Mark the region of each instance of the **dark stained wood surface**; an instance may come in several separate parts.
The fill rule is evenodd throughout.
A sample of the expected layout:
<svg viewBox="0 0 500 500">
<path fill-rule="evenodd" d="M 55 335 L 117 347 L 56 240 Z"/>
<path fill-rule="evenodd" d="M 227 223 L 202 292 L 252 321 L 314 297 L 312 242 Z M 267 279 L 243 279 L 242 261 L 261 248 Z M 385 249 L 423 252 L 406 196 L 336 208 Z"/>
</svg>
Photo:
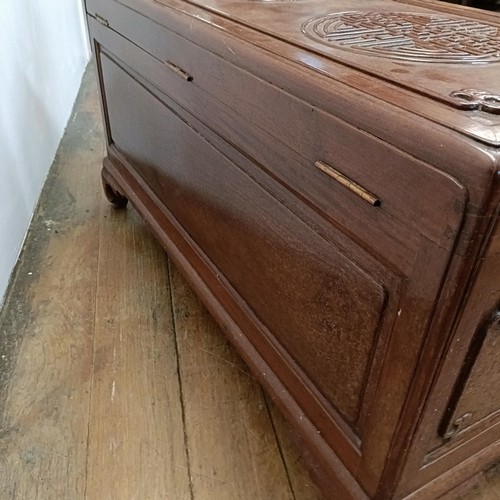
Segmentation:
<svg viewBox="0 0 500 500">
<path fill-rule="evenodd" d="M 174 0 L 164 7 L 136 0 L 118 4 L 110 0 L 98 5 L 88 0 L 89 22 L 98 64 L 108 144 L 103 173 L 106 191 L 127 197 L 149 225 L 259 379 L 294 425 L 325 492 L 335 491 L 344 498 L 392 498 L 442 494 L 498 457 L 496 398 L 477 412 L 477 420 L 463 439 L 452 437 L 445 421 L 455 409 L 461 410 L 457 377 L 481 383 L 493 367 L 494 352 L 473 354 L 480 361 L 470 370 L 452 355 L 454 338 L 492 348 L 490 327 L 484 327 L 488 341 L 473 340 L 473 329 L 462 333 L 455 328 L 468 304 L 480 322 L 497 307 L 498 295 L 491 272 L 479 289 L 481 294 L 491 287 L 493 306 L 473 300 L 474 279 L 480 262 L 494 267 L 495 255 L 484 251 L 498 213 L 498 155 L 495 151 L 496 117 L 485 108 L 474 113 L 454 110 L 442 86 L 456 83 L 455 66 L 442 66 L 406 88 L 402 76 L 375 78 L 370 69 L 376 58 L 354 55 L 351 65 L 333 50 L 318 75 L 311 43 L 291 43 L 297 32 L 280 21 L 295 23 L 308 6 L 269 4 L 248 11 L 248 20 L 242 23 L 240 14 L 249 8 L 245 3 L 218 3 L 217 14 Z M 480 86 L 493 65 L 492 61 L 467 76 Z M 432 61 L 408 60 L 414 78 Z M 269 21 L 275 14 L 283 36 L 270 36 Z M 427 77 L 440 82 L 424 93 L 419 86 Z M 397 7 L 401 2 L 379 1 L 379 8 Z M 372 206 L 362 194 L 374 193 L 379 202 Z M 379 69 L 379 77 L 396 64 L 391 60 Z M 428 402 L 434 391 L 446 391 L 443 398 Z M 405 20 L 416 9 L 394 16 Z M 352 85 L 364 73 L 364 84 Z M 482 407 L 480 397 L 471 404 Z"/>
<path fill-rule="evenodd" d="M 484 65 L 480 68 L 471 68 L 464 73 L 464 64 L 450 64 L 445 55 L 441 55 L 440 59 L 444 64 L 435 61 L 417 65 L 406 64 L 405 58 L 396 59 L 376 57 L 376 53 L 361 53 L 355 50 L 340 50 L 331 42 L 323 43 L 318 39 L 304 36 L 304 24 L 311 19 L 321 19 L 337 12 L 367 11 L 365 3 L 348 0 L 337 0 L 334 6 L 327 0 L 321 0 L 313 2 L 265 2 L 258 8 L 249 9 L 245 1 L 226 2 L 219 0 L 188 0 L 189 2 L 236 21 L 301 47 L 305 47 L 311 52 L 375 75 L 411 91 L 416 91 L 440 101 L 444 101 L 454 105 L 449 94 L 454 90 L 479 87 L 490 90 L 491 83 L 497 73 L 494 64 Z M 377 0 L 376 4 L 370 2 L 370 10 L 389 13 L 394 16 L 393 23 L 402 15 L 442 15 L 445 11 L 439 3 L 410 5 L 404 0 Z M 494 28 L 500 26 L 500 16 L 491 13 L 487 23 Z M 427 53 L 416 57 L 424 62 L 435 48 L 432 44 L 432 34 Z M 304 63 L 315 68 L 324 66 L 313 56 Z M 451 48 L 454 43 L 450 40 L 441 43 L 441 49 Z M 463 23 L 475 17 L 474 11 L 468 11 Z M 157 0 L 167 6 L 171 5 L 170 0 Z M 477 43 L 471 53 L 480 53 Z M 369 27 L 370 23 L 368 19 L 364 21 L 364 28 Z M 383 45 L 379 45 L 378 49 L 384 51 Z M 365 41 L 364 48 L 370 44 Z"/>
<path fill-rule="evenodd" d="M 197 4 L 180 0 L 165 0 L 161 3 L 144 0 L 121 0 L 120 6 L 94 0 L 87 0 L 87 10 L 92 14 L 98 12 L 107 20 L 113 18 L 113 28 L 136 42 L 143 48 L 154 47 L 160 51 L 163 44 L 157 34 L 162 28 L 148 25 L 146 19 L 136 19 L 130 24 L 130 13 L 120 7 L 128 6 L 158 23 L 204 47 L 209 47 L 225 59 L 249 70 L 266 81 L 279 82 L 279 86 L 309 101 L 314 94 L 311 89 L 318 84 L 318 93 L 328 94 L 332 79 L 341 84 L 338 93 L 317 101 L 320 107 L 327 106 L 329 100 L 338 110 L 333 114 L 349 116 L 349 121 L 361 118 L 362 109 L 371 106 L 373 96 L 386 102 L 388 112 L 394 107 L 425 117 L 493 145 L 499 145 L 498 132 L 499 124 L 497 114 L 457 112 L 453 105 L 441 102 L 449 100 L 449 93 L 454 90 L 479 87 L 498 94 L 499 90 L 495 64 L 464 65 L 467 70 L 464 77 L 463 64 L 413 64 L 376 57 L 358 56 L 349 51 L 335 50 L 307 39 L 301 32 L 301 24 L 312 17 L 311 11 L 320 15 L 344 10 L 352 11 L 355 5 L 361 10 L 366 10 L 365 0 L 336 2 L 334 10 L 326 0 L 312 2 L 255 2 L 249 10 L 247 1 L 231 2 L 215 0 L 211 7 L 210 2 L 202 0 Z M 499 25 L 500 14 L 454 6 L 434 0 L 379 0 L 377 5 L 385 10 L 419 12 L 445 15 L 449 12 L 493 24 L 493 30 Z M 311 69 L 316 72 L 316 83 L 281 79 L 281 68 L 296 64 L 298 74 L 308 75 Z M 359 91 L 359 99 L 344 106 L 344 91 Z M 190 28 L 193 16 L 203 21 L 196 31 Z M 261 50 L 256 61 L 248 48 L 253 44 Z M 205 35 L 214 28 L 218 30 L 208 42 Z M 434 99 L 421 100 L 421 93 L 432 95 Z M 268 68 L 265 62 L 268 57 L 272 62 Z M 236 23 L 231 18 L 232 14 L 240 22 Z M 371 10 L 377 10 L 371 1 Z M 262 31 L 266 32 L 271 36 L 263 36 Z"/>
<path fill-rule="evenodd" d="M 21 258 L 0 315 L 0 496 L 1 500 L 52 499 L 151 498 L 178 500 L 183 488 L 171 495 L 162 489 L 175 471 L 179 486 L 190 477 L 182 465 L 171 471 L 163 467 L 171 458 L 155 453 L 175 448 L 176 432 L 165 432 L 165 424 L 172 421 L 165 388 L 183 384 L 190 400 L 185 429 L 194 462 L 209 471 L 209 478 L 193 473 L 193 498 L 214 498 L 209 494 L 217 490 L 218 498 L 314 500 L 321 498 L 301 464 L 298 451 L 291 442 L 285 421 L 270 401 L 263 398 L 259 386 L 174 267 L 168 268 L 166 257 L 133 209 L 123 212 L 112 210 L 100 191 L 99 174 L 103 145 L 93 70 L 86 77 L 82 93 L 46 185 Z M 497 466 L 443 498 L 447 500 L 498 500 L 500 496 L 500 475 Z M 112 434 L 131 441 L 125 444 L 143 451 L 116 462 L 109 447 Z M 232 450 L 225 454 L 197 444 L 196 439 L 212 440 L 212 434 L 218 437 L 213 445 Z M 172 335 L 177 338 L 179 367 L 187 378 L 179 378 L 178 365 L 172 366 Z M 115 386 L 116 407 L 111 406 L 112 379 L 119 376 L 124 385 Z M 266 403 L 270 405 L 272 423 L 267 416 Z M 96 338 L 95 326 L 99 324 L 101 338 Z M 94 322 L 95 311 L 101 311 L 99 321 Z M 278 446 L 286 465 L 277 466 L 281 457 Z M 94 340 L 101 349 L 94 355 Z M 236 485 L 227 482 L 238 474 Z M 113 364 L 113 346 L 118 354 Z M 197 405 L 198 397 L 203 398 L 204 405 Z M 131 373 L 124 371 L 126 360 Z M 122 453 L 117 446 L 114 455 Z M 145 475 L 138 475 L 137 466 Z"/>
<path fill-rule="evenodd" d="M 202 499 L 243 500 L 319 500 L 320 496 L 289 437 L 287 425 L 272 403 L 264 400 L 262 390 L 175 268 L 168 264 L 165 254 L 134 209 L 116 211 L 104 198 L 99 179 L 103 150 L 103 137 L 93 64 L 84 80 L 81 94 L 46 184 L 0 316 L 0 500 Z"/>
<path fill-rule="evenodd" d="M 167 206 L 180 224 L 189 229 L 189 234 L 206 252 L 212 263 L 220 270 L 237 293 L 246 298 L 253 311 L 302 368 L 320 387 L 324 387 L 328 398 L 351 422 L 355 419 L 370 354 L 385 303 L 385 293 L 383 288 L 272 198 L 235 165 L 231 163 L 185 123 L 166 109 L 160 114 L 158 101 L 151 95 L 143 92 L 138 84 L 117 75 L 120 70 L 103 60 L 106 89 L 110 89 L 107 102 L 113 140 L 160 197 L 162 192 L 170 192 Z M 120 105 L 123 97 L 129 101 L 136 119 L 132 124 L 122 113 L 125 109 Z M 351 357 L 341 356 L 342 349 L 353 341 Z M 149 130 L 149 126 L 158 131 L 158 136 L 139 134 L 136 130 Z M 314 344 L 303 332 L 318 332 Z M 339 380 L 339 386 L 332 393 L 329 380 Z M 263 282 L 268 283 L 266 293 L 262 294 L 258 285 Z M 351 294 L 360 288 L 364 290 L 363 297 Z M 331 316 L 340 316 L 336 324 L 331 324 Z M 255 261 L 261 266 L 261 272 L 255 273 Z M 200 197 L 197 187 L 200 183 L 204 187 Z M 160 166 L 158 170 L 149 169 L 148 165 Z"/>
</svg>

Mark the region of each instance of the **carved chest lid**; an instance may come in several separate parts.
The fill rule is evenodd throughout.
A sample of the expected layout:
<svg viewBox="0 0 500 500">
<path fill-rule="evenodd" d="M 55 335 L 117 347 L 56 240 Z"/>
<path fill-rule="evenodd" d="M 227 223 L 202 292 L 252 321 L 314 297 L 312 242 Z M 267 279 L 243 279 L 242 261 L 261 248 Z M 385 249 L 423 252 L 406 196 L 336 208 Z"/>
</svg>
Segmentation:
<svg viewBox="0 0 500 500">
<path fill-rule="evenodd" d="M 325 74 L 335 74 L 335 64 L 341 64 L 382 79 L 389 84 L 384 96 L 376 95 L 404 107 L 404 92 L 422 95 L 462 111 L 464 116 L 459 129 L 485 143 L 500 147 L 500 14 L 426 0 L 185 0 L 194 4 L 289 44 L 291 48 L 279 54 L 297 61 L 298 53 L 293 47 L 307 51 L 307 56 L 299 55 L 299 62 Z M 347 84 L 355 83 L 356 75 L 354 71 Z M 156 0 L 169 5 L 170 0 Z"/>
<path fill-rule="evenodd" d="M 417 63 L 487 63 L 500 61 L 500 27 L 476 20 L 441 14 L 398 11 L 363 11 L 336 12 L 311 18 L 302 24 L 302 33 L 311 39 L 334 49 L 352 51 L 358 54 L 394 59 L 401 61 Z"/>
</svg>

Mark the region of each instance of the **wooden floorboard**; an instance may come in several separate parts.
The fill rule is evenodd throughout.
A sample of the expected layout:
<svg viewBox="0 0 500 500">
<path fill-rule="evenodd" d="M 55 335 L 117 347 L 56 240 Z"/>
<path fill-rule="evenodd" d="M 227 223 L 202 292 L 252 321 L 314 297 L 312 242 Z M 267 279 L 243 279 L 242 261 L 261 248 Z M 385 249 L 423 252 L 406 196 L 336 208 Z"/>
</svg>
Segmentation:
<svg viewBox="0 0 500 500">
<path fill-rule="evenodd" d="M 177 337 L 181 384 L 185 409 L 186 431 L 194 497 L 201 500 L 220 499 L 265 500 L 269 498 L 287 500 L 294 498 L 261 388 L 224 337 L 204 308 L 198 301 L 178 271 L 171 265 L 172 299 Z"/>
<path fill-rule="evenodd" d="M 190 489 L 175 345 L 175 338 L 169 301 L 170 294 L 165 254 L 133 210 L 115 210 L 108 205 L 103 209 L 97 278 L 93 373 L 91 399 L 87 477 L 87 498 L 126 499 L 153 499 L 172 498 L 186 500 L 190 499 Z"/>
<path fill-rule="evenodd" d="M 48 179 L 5 302 L 0 320 L 1 344 L 0 499 L 232 499 L 283 499 L 312 500 L 319 497 L 316 490 L 306 498 L 289 474 L 262 390 L 174 267 L 170 268 L 173 284 L 171 289 L 167 257 L 133 209 L 114 210 L 102 196 L 99 173 L 104 147 L 93 67 L 86 74 L 78 102 Z"/>
<path fill-rule="evenodd" d="M 99 227 L 94 223 L 99 217 L 101 195 L 95 181 L 95 160 L 88 155 L 88 149 L 94 149 L 95 154 L 102 154 L 102 130 L 94 126 L 100 115 L 92 83 L 88 78 L 80 96 L 79 105 L 68 133 L 62 143 L 47 182 L 8 295 L 0 323 L 2 387 L 2 410 L 0 414 L 0 497 L 12 499 L 59 498 L 81 498 L 84 493 L 86 478 L 87 440 L 92 362 L 92 347 L 99 235 Z"/>
<path fill-rule="evenodd" d="M 287 422 L 272 402 L 268 395 L 266 398 L 267 405 L 270 412 L 275 432 L 279 443 L 281 454 L 289 476 L 291 485 L 296 499 L 320 500 L 322 498 L 316 486 L 312 481 L 309 473 L 305 470 L 300 453 L 290 438 L 290 431 Z"/>
<path fill-rule="evenodd" d="M 93 66 L 87 71 L 77 104 L 46 184 L 0 316 L 0 500 L 108 500 L 157 499 L 180 500 L 319 500 L 320 496 L 289 437 L 286 423 L 213 321 L 132 208 L 114 211 L 101 194 L 99 171 L 104 145 Z M 465 500 L 500 500 L 500 473 L 492 469 L 459 495 Z"/>
</svg>

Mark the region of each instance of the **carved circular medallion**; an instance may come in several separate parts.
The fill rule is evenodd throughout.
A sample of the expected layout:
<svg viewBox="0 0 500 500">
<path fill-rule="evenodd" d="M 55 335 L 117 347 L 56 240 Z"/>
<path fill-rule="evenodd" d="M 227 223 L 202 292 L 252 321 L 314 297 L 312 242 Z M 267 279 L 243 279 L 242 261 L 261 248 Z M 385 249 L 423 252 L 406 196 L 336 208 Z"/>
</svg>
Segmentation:
<svg viewBox="0 0 500 500">
<path fill-rule="evenodd" d="M 309 20 L 302 25 L 302 32 L 312 39 L 333 47 L 349 50 L 368 55 L 374 55 L 417 62 L 475 63 L 500 61 L 500 29 L 493 25 L 457 17 L 406 12 L 367 12 L 353 11 L 325 15 Z"/>
</svg>

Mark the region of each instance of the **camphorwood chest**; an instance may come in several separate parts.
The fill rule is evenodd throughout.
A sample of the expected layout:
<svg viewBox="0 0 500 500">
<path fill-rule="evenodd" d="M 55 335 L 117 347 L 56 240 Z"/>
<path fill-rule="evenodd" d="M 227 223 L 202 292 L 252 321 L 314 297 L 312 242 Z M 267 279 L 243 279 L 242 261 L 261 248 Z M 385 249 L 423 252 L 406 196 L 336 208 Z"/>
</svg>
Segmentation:
<svg viewBox="0 0 500 500">
<path fill-rule="evenodd" d="M 295 1 L 209 0 L 86 0 L 89 31 L 96 58 L 108 146 L 102 174 L 107 196 L 118 207 L 130 201 L 147 222 L 237 349 L 289 420 L 327 499 L 436 498 L 500 458 L 500 143 L 500 15 L 426 0 L 299 0 Z"/>
</svg>

